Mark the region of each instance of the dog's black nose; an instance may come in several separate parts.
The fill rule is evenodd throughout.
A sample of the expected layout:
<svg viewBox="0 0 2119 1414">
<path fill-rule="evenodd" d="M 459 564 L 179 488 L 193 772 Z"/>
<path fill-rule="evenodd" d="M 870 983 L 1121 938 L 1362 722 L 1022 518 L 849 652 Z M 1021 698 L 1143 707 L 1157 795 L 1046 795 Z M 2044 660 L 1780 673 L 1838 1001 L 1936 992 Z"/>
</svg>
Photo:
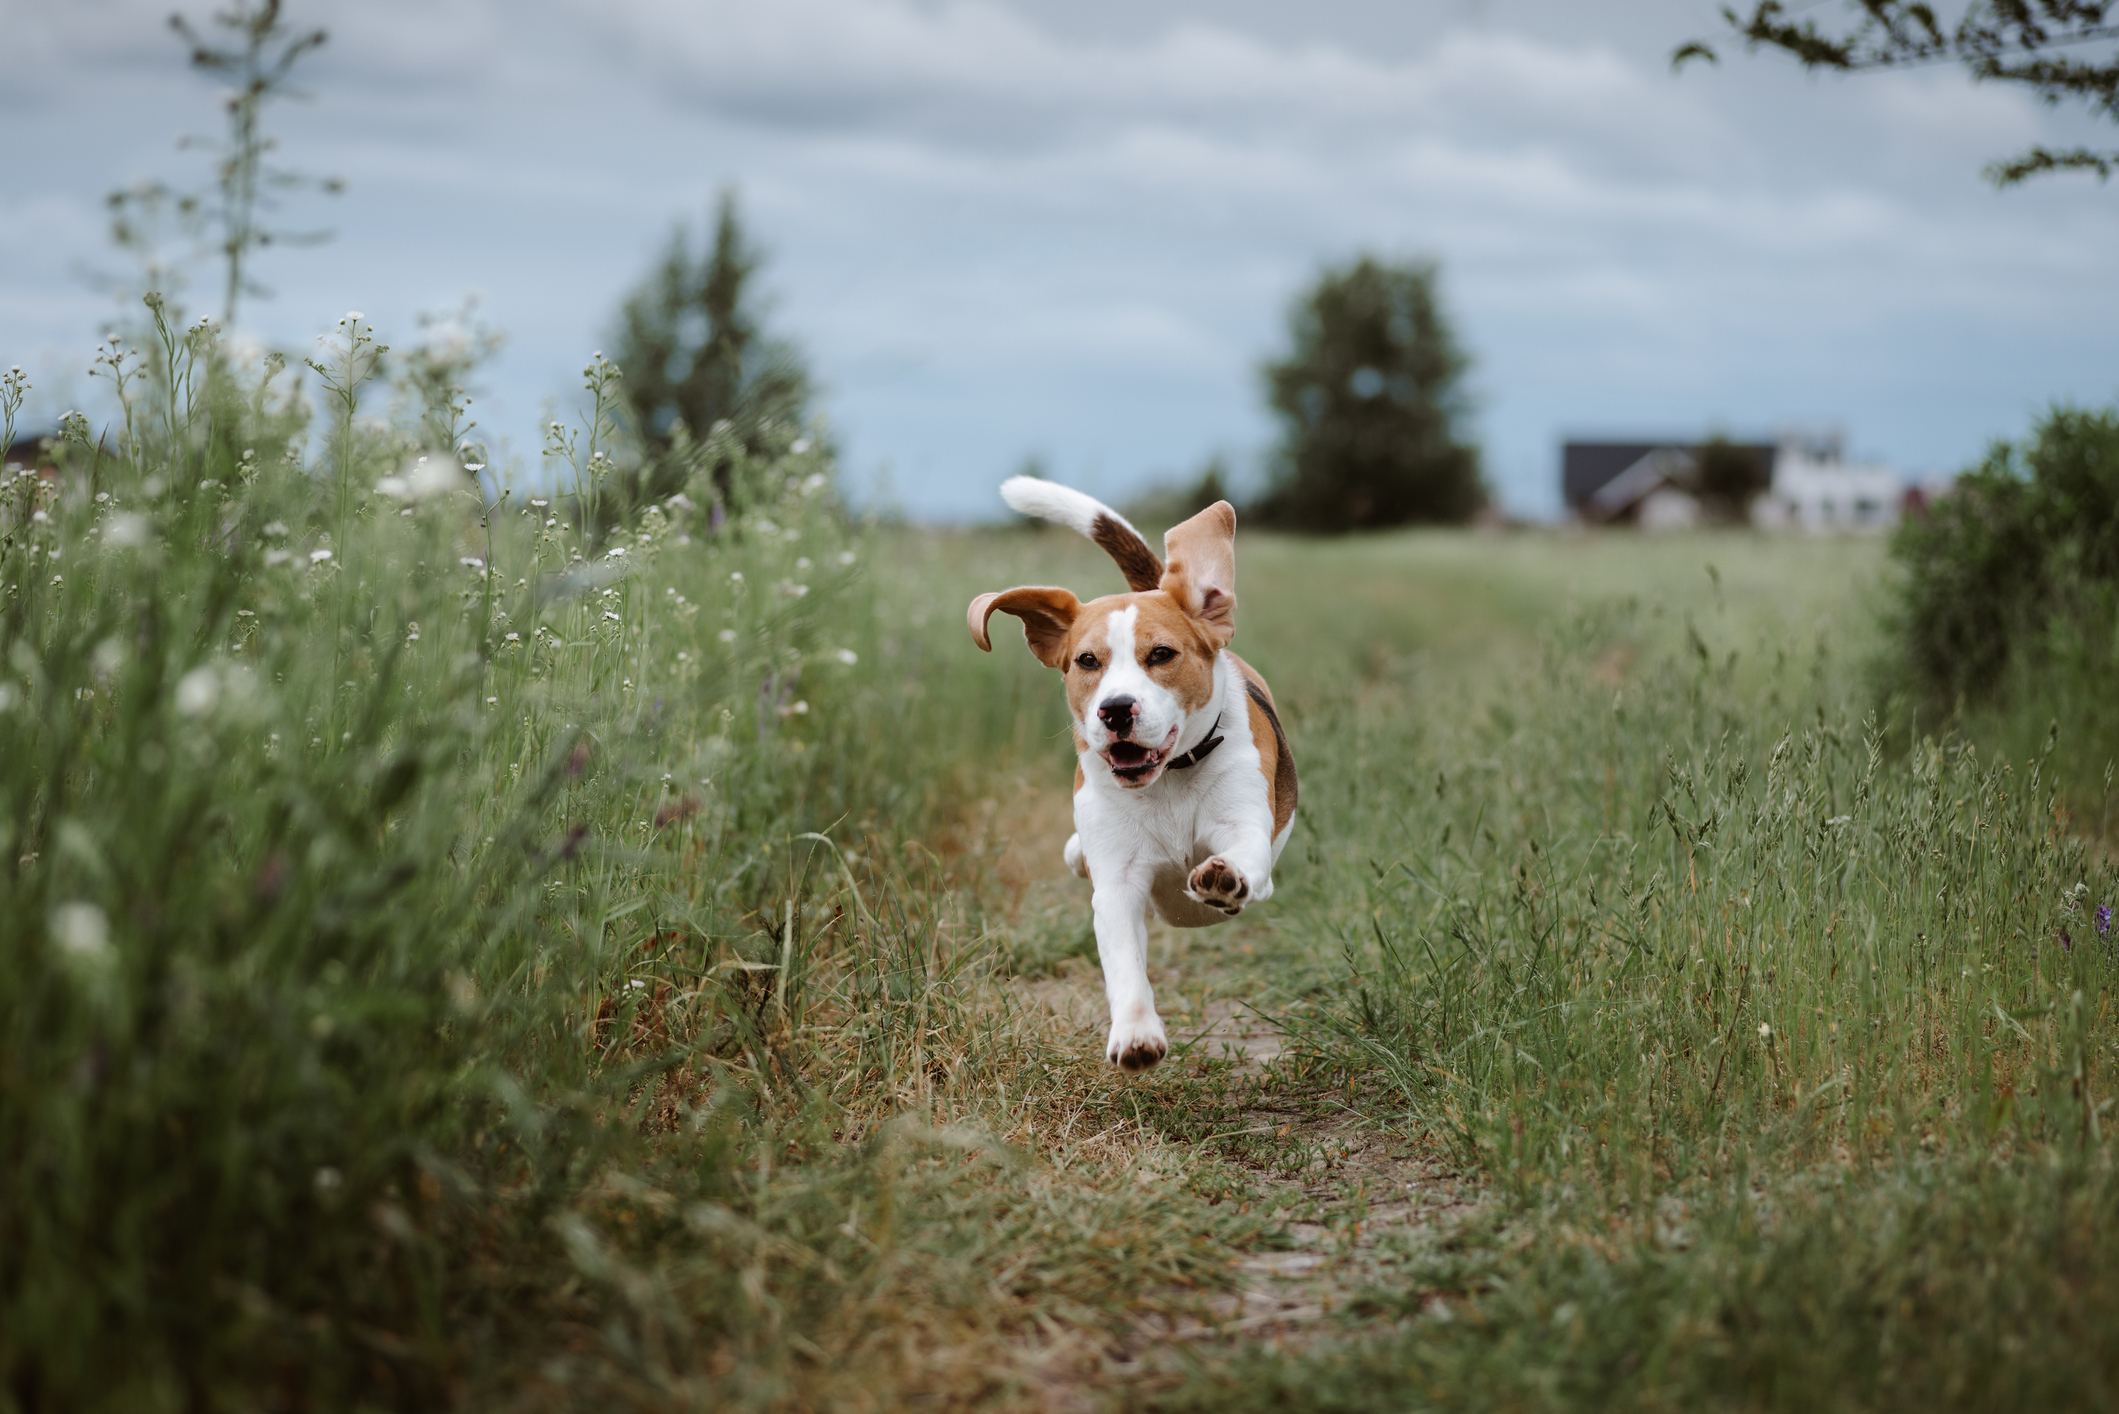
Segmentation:
<svg viewBox="0 0 2119 1414">
<path fill-rule="evenodd" d="M 1106 727 L 1115 735 L 1122 737 L 1131 730 L 1136 712 L 1136 700 L 1130 696 L 1121 695 L 1107 699 L 1098 709 L 1098 716 Z"/>
</svg>

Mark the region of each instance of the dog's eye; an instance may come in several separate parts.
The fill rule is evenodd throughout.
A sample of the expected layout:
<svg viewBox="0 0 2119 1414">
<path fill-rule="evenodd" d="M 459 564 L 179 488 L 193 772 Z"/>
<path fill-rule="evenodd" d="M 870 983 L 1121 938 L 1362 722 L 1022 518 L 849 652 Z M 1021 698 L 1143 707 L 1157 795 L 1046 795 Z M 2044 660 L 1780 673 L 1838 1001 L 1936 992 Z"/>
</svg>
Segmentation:
<svg viewBox="0 0 2119 1414">
<path fill-rule="evenodd" d="M 1083 653 L 1075 659 L 1076 666 L 1085 671 L 1095 671 L 1099 666 L 1098 660 L 1093 654 Z"/>
<path fill-rule="evenodd" d="M 1157 646 L 1150 651 L 1145 661 L 1147 665 L 1151 667 L 1163 664 L 1175 659 L 1178 655 L 1175 650 L 1167 646 Z"/>
</svg>

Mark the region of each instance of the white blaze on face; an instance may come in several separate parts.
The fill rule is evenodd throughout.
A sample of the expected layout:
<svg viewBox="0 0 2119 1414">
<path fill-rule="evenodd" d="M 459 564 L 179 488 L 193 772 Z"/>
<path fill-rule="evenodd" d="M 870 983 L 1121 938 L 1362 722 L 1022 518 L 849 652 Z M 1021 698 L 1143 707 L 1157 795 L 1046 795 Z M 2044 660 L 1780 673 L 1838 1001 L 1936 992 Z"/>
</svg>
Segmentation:
<svg viewBox="0 0 2119 1414">
<path fill-rule="evenodd" d="M 1100 718 L 1101 707 L 1116 698 L 1130 697 L 1135 703 L 1134 727 L 1130 739 L 1154 750 L 1163 749 L 1181 726 L 1185 713 L 1174 695 L 1154 681 L 1142 667 L 1136 634 L 1139 614 L 1138 606 L 1129 606 L 1113 611 L 1106 623 L 1106 669 L 1086 709 L 1083 724 L 1091 749 L 1104 750 L 1115 740 Z"/>
</svg>

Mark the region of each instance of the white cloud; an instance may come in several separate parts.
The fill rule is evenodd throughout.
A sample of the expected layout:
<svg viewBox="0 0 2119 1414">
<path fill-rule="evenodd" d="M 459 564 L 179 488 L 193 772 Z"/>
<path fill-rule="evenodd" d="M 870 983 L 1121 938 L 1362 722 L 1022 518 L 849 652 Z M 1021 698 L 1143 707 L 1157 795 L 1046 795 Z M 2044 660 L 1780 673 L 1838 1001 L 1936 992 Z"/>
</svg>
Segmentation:
<svg viewBox="0 0 2119 1414">
<path fill-rule="evenodd" d="M 317 99 L 279 116 L 291 160 L 352 179 L 352 197 L 293 215 L 342 228 L 322 254 L 274 253 L 263 271 L 284 293 L 260 314 L 297 328 L 354 303 L 410 334 L 410 314 L 478 284 L 515 339 L 483 412 L 523 423 L 545 393 L 565 393 L 620 291 L 680 213 L 696 218 L 721 182 L 739 178 L 790 328 L 818 361 L 857 464 L 920 468 L 916 509 L 964 507 L 1023 451 L 1045 449 L 1059 471 L 1122 477 L 1262 438 L 1254 368 L 1276 339 L 1286 301 L 1319 261 L 1363 248 L 1442 257 L 1446 295 L 1479 362 L 1492 455 L 1520 505 L 1548 501 L 1551 439 L 1578 420 L 1725 418 L 1749 428 L 1789 414 L 1876 421 L 1915 460 L 2013 426 L 2028 390 L 2065 392 L 2081 367 L 2110 366 L 2119 305 L 2098 267 L 2119 236 L 2112 203 L 2079 183 L 1996 196 L 1975 173 L 2051 123 L 2018 96 L 1941 73 L 1815 83 L 1740 57 L 1672 78 L 1666 38 L 1603 30 L 1586 45 L 1513 7 L 1424 7 L 1433 32 L 1388 50 L 1325 34 L 1271 41 L 1202 2 L 1188 18 L 1064 34 L 997 0 L 384 0 L 312 10 L 333 33 L 306 81 Z M 166 133 L 212 121 L 205 91 L 162 28 L 164 0 L 0 1 L 0 24 L 45 77 L 0 99 L 34 152 L 0 226 L 0 339 L 22 349 L 85 340 L 101 299 L 67 285 L 69 264 L 100 236 L 99 192 L 137 170 L 171 171 Z M 1954 396 L 1925 408 L 1892 389 L 1967 380 L 1966 364 L 1999 368 L 1985 402 Z"/>
<path fill-rule="evenodd" d="M 1565 116 L 1567 141 L 1581 146 L 1668 147 L 1714 125 L 1701 100 L 1643 76 L 1606 50 L 1553 47 L 1507 34 L 1450 33 L 1424 58 L 1400 62 L 1366 59 L 1325 43 L 1277 48 L 1233 29 L 1197 22 L 1177 24 L 1128 45 L 1060 39 L 997 4 L 971 2 L 926 9 L 895 0 L 784 0 L 769 6 L 660 0 L 597 1 L 592 10 L 624 38 L 630 59 L 692 105 L 725 118 L 785 128 L 916 134 L 966 147 L 1032 148 L 1143 126 L 1182 128 L 1301 145 L 1387 144 L 1409 131 L 1480 132 L 1495 140 L 1554 134 L 1554 118 Z"/>
</svg>

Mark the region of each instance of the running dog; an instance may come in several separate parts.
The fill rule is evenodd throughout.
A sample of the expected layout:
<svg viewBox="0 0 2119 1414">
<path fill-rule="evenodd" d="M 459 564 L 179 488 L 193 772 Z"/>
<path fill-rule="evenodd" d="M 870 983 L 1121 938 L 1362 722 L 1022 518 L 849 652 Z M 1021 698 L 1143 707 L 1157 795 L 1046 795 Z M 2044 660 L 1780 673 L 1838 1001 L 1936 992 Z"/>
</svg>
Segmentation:
<svg viewBox="0 0 2119 1414">
<path fill-rule="evenodd" d="M 1017 511 L 1071 527 L 1107 550 L 1132 590 L 1083 602 L 1063 587 L 1022 587 L 977 596 L 968 609 L 969 632 L 980 649 L 990 651 L 989 620 L 996 610 L 1020 618 L 1033 656 L 1063 674 L 1078 756 L 1074 798 L 1075 832 L 1064 848 L 1065 862 L 1092 885 L 1092 914 L 1111 1015 L 1106 1057 L 1128 1072 L 1147 1070 L 1164 1058 L 1169 1045 L 1145 967 L 1149 910 L 1175 927 L 1218 924 L 1273 895 L 1272 870 L 1289 837 L 1297 801 L 1297 774 L 1265 680 L 1227 648 L 1234 634 L 1234 508 L 1221 501 L 1167 532 L 1162 560 L 1124 517 L 1082 493 L 1036 478 L 1016 477 L 1002 484 L 1001 495 Z"/>
</svg>

